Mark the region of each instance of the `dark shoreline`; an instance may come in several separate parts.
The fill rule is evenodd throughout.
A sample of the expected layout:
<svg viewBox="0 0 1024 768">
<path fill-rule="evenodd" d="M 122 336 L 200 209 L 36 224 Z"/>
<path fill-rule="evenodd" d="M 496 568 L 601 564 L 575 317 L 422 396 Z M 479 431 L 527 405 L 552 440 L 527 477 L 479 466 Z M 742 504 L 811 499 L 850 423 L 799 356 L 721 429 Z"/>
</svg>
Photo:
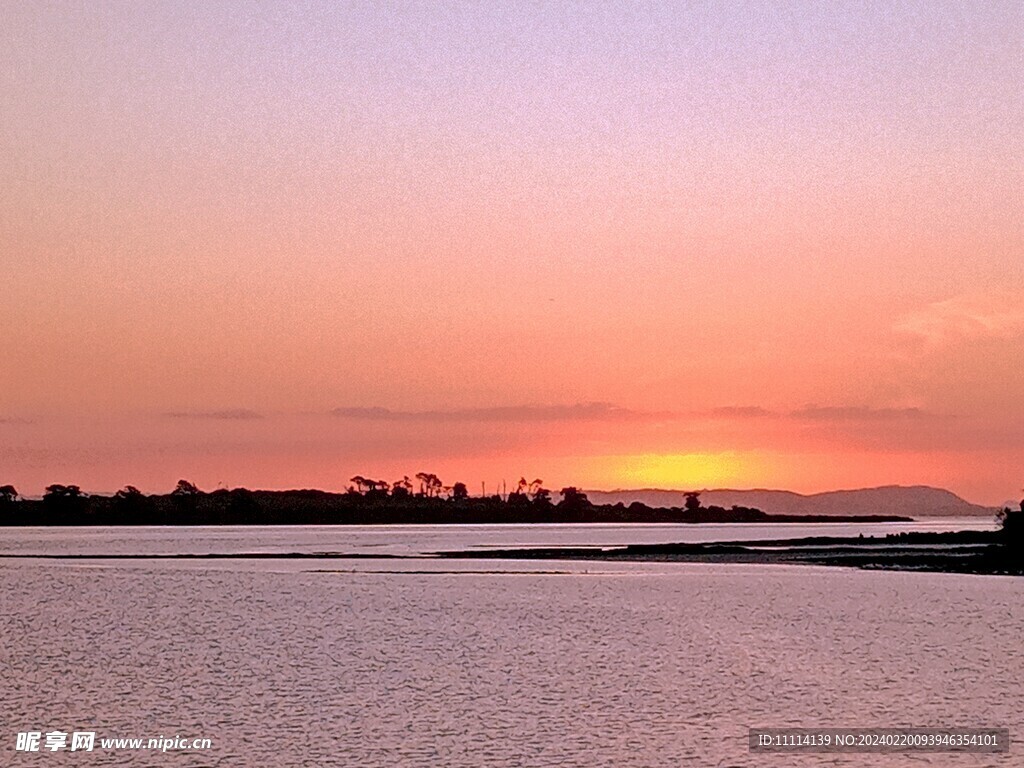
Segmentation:
<svg viewBox="0 0 1024 768">
<path fill-rule="evenodd" d="M 599 547 L 595 546 L 535 547 L 449 551 L 405 555 L 332 552 L 295 552 L 78 554 L 0 553 L 0 559 L 93 560 L 142 560 L 309 559 L 314 560 L 507 560 L 530 561 L 653 562 L 766 565 L 808 565 L 856 568 L 870 570 L 892 570 L 990 575 L 1024 576 L 1024 558 L 1019 547 L 999 531 L 961 531 L 940 533 L 908 532 L 877 537 L 815 537 L 698 543 L 644 544 Z"/>
<path fill-rule="evenodd" d="M 554 504 L 549 495 L 516 493 L 503 497 L 443 496 L 379 491 L 334 493 L 316 490 L 268 491 L 240 489 L 203 492 L 181 480 L 187 490 L 159 495 L 146 495 L 130 487 L 112 496 L 83 494 L 76 486 L 51 486 L 43 500 L 0 497 L 0 526 L 128 526 L 151 525 L 452 525 L 521 524 L 746 523 L 789 524 L 915 522 L 912 518 L 899 515 L 811 515 L 771 514 L 755 508 L 703 506 L 698 503 L 685 507 L 650 507 L 643 504 L 592 504 L 579 492 Z"/>
<path fill-rule="evenodd" d="M 72 521 L 35 520 L 24 518 L 0 521 L 0 529 L 17 527 L 70 528 L 101 527 L 105 528 L 186 527 L 229 527 L 262 526 L 266 527 L 291 526 L 369 527 L 378 526 L 442 526 L 447 527 L 505 525 L 626 525 L 685 525 L 689 526 L 770 524 L 793 525 L 907 523 L 919 522 L 919 519 L 895 515 L 827 516 L 767 515 L 756 520 L 720 519 L 698 520 L 670 519 L 625 519 L 619 518 L 572 520 L 550 518 L 544 519 L 471 519 L 465 520 L 421 519 L 395 519 L 305 520 L 170 521 L 165 520 L 143 521 L 128 521 L 93 519 L 83 519 Z"/>
<path fill-rule="evenodd" d="M 898 570 L 986 575 L 1024 575 L 1024 560 L 1018 548 L 1007 543 L 999 532 L 964 531 L 944 533 L 913 533 L 891 534 L 883 538 L 869 537 L 844 538 L 814 537 L 804 539 L 637 545 L 607 548 L 560 547 L 546 548 L 525 548 L 479 551 L 436 552 L 437 557 L 459 559 L 551 560 L 621 562 L 672 562 L 771 565 L 808 565 L 849 567 L 873 570 Z"/>
</svg>

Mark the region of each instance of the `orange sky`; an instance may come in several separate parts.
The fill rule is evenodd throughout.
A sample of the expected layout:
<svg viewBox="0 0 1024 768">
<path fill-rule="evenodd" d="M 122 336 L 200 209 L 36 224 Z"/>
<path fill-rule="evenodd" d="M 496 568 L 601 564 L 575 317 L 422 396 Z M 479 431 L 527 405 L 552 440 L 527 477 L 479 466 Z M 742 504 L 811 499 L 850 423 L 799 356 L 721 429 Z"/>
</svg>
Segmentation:
<svg viewBox="0 0 1024 768">
<path fill-rule="evenodd" d="M 940 485 L 993 505 L 1018 496 L 1024 483 L 1024 87 L 1024 21 L 1013 2 L 969 6 L 924 2 L 893 9 L 833 9 L 781 4 L 763 8 L 594 5 L 523 9 L 449 5 L 385 8 L 375 4 L 243 7 L 25 4 L 9 9 L 0 38 L 0 260 L 5 278 L 0 310 L 0 480 L 31 494 L 56 481 L 107 492 L 127 483 L 162 491 L 184 476 L 201 485 L 342 488 L 353 473 L 389 479 L 428 470 L 475 487 L 525 475 L 591 487 L 784 487 L 802 491 L 892 483 Z"/>
</svg>

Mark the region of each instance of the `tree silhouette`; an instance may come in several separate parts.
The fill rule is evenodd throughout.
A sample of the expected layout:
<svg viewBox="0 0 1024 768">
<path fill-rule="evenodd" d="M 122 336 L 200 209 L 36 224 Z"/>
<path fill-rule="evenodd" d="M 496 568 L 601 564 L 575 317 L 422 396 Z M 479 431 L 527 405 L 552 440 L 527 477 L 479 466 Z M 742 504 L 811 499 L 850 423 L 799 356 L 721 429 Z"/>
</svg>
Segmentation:
<svg viewBox="0 0 1024 768">
<path fill-rule="evenodd" d="M 413 495 L 413 482 L 406 476 L 391 483 L 356 474 L 352 479 L 361 492 L 352 487 L 342 494 L 310 489 L 286 491 L 253 491 L 222 487 L 206 493 L 189 481 L 180 480 L 171 492 L 148 495 L 130 484 L 108 496 L 87 495 L 76 485 L 48 485 L 42 502 L 19 501 L 16 489 L 9 485 L 0 486 L 0 521 L 16 524 L 79 525 L 181 524 L 186 525 L 309 523 L 314 524 L 351 523 L 367 524 L 438 523 L 576 522 L 667 521 L 680 519 L 680 510 L 653 510 L 638 502 L 632 506 L 592 504 L 580 487 L 563 487 L 556 512 L 554 492 L 544 487 L 540 478 L 527 482 L 525 477 L 514 483 L 511 494 L 471 497 L 467 485 L 459 481 L 446 486 L 436 474 L 423 472 L 416 475 L 420 493 Z M 731 513 L 713 505 L 682 521 L 696 522 L 721 516 L 724 521 L 746 522 L 765 515 L 758 510 L 735 507 Z M 1007 510 L 999 540 L 1005 544 L 1020 538 L 1024 514 Z M 688 509 L 695 509 L 700 492 L 687 493 Z M 1004 550 L 1010 557 L 1017 554 L 1007 546 Z"/>
<path fill-rule="evenodd" d="M 113 506 L 120 515 L 137 520 L 139 516 L 150 513 L 153 508 L 152 502 L 136 486 L 128 485 L 116 492 L 113 497 Z"/>
<path fill-rule="evenodd" d="M 408 498 L 412 492 L 412 484 L 408 476 L 404 476 L 403 478 L 392 483 L 391 490 L 391 494 L 393 498 Z"/>
<path fill-rule="evenodd" d="M 390 485 L 387 481 L 380 481 L 367 478 L 364 481 L 368 490 L 365 495 L 368 500 L 381 501 L 387 498 Z"/>
<path fill-rule="evenodd" d="M 558 508 L 570 511 L 578 511 L 584 509 L 590 505 L 589 500 L 585 493 L 578 488 L 573 486 L 563 488 L 560 492 L 563 499 L 558 504 Z"/>
<path fill-rule="evenodd" d="M 1008 508 L 1004 508 L 998 516 L 1002 535 L 1007 543 L 1019 546 L 1024 544 L 1024 499 L 1020 503 L 1020 511 Z"/>
<path fill-rule="evenodd" d="M 85 509 L 86 496 L 77 485 L 70 485 L 54 484 L 47 487 L 43 499 L 44 505 L 55 517 L 63 522 L 69 519 L 78 517 Z"/>
<path fill-rule="evenodd" d="M 529 483 L 527 492 L 534 505 L 539 508 L 546 508 L 551 506 L 551 491 L 543 486 L 543 482 L 540 478 L 536 478 Z"/>
<path fill-rule="evenodd" d="M 420 496 L 433 497 L 438 495 L 443 487 L 443 483 L 435 474 L 421 472 L 416 474 L 416 479 L 420 481 Z"/>
<path fill-rule="evenodd" d="M 114 498 L 120 500 L 130 500 L 137 499 L 143 496 L 142 492 L 136 487 L 132 485 L 128 485 L 114 494 Z"/>
<path fill-rule="evenodd" d="M 48 499 L 55 500 L 80 499 L 85 498 L 79 486 L 75 485 L 70 485 L 54 484 L 46 487 L 44 497 L 44 501 Z"/>
<path fill-rule="evenodd" d="M 701 508 L 701 503 L 699 498 L 702 493 L 698 491 L 692 491 L 684 494 L 685 497 L 684 506 L 687 511 L 694 512 Z"/>
<path fill-rule="evenodd" d="M 229 519 L 233 521 L 240 522 L 250 520 L 259 514 L 259 505 L 253 493 L 249 490 L 245 488 L 236 488 L 228 492 L 228 506 L 227 508 Z"/>
<path fill-rule="evenodd" d="M 180 479 L 177 484 L 171 495 L 177 497 L 196 496 L 202 493 L 196 485 L 186 480 Z"/>
<path fill-rule="evenodd" d="M 202 493 L 197 486 L 183 479 L 178 481 L 175 489 L 171 492 L 170 497 L 178 515 L 182 518 L 194 523 L 200 522 L 209 523 L 216 523 L 216 519 L 199 521 L 198 514 Z"/>
<path fill-rule="evenodd" d="M 506 497 L 506 503 L 510 510 L 522 510 L 530 506 L 530 499 L 525 491 L 526 485 L 519 485 Z"/>
</svg>

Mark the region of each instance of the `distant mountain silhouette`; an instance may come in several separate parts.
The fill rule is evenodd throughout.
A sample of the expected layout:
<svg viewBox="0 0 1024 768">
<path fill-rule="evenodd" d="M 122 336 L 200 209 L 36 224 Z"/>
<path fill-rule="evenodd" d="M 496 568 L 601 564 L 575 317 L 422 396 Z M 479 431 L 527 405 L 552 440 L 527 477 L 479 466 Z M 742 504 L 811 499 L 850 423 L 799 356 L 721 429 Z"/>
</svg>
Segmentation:
<svg viewBox="0 0 1024 768">
<path fill-rule="evenodd" d="M 805 495 L 783 490 L 755 489 L 746 490 L 718 489 L 704 490 L 700 497 L 701 503 L 729 508 L 733 505 L 758 508 L 770 514 L 799 515 L 866 515 L 881 514 L 913 517 L 944 516 L 993 516 L 995 508 L 975 505 L 947 490 L 925 486 L 884 486 L 884 487 L 834 491 Z M 587 490 L 586 493 L 594 504 L 607 504 L 640 502 L 651 507 L 666 507 L 681 506 L 684 502 L 684 491 L 656 489 L 620 490 L 610 491 Z"/>
</svg>

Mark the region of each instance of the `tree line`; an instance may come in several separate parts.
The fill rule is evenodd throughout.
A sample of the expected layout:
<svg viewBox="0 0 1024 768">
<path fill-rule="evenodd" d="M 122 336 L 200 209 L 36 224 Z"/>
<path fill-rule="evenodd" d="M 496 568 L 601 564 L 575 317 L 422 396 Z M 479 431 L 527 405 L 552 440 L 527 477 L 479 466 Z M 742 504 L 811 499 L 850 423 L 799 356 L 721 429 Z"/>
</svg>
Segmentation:
<svg viewBox="0 0 1024 768">
<path fill-rule="evenodd" d="M 87 494 L 77 485 L 51 484 L 41 499 L 23 499 L 12 484 L 0 486 L 0 525 L 130 525 L 425 524 L 590 523 L 855 522 L 909 521 L 895 515 L 841 516 L 770 515 L 756 508 L 704 506 L 699 491 L 686 492 L 681 506 L 653 508 L 641 503 L 593 504 L 584 491 L 574 485 L 561 488 L 556 495 L 539 478 L 529 481 L 523 476 L 507 493 L 471 496 L 465 482 L 446 483 L 436 473 L 420 472 L 391 482 L 360 475 L 353 476 L 342 493 L 311 489 L 270 491 L 239 488 L 204 491 L 188 480 L 180 480 L 168 494 L 146 494 L 131 484 L 111 495 Z M 1007 527 L 1016 530 L 1013 517 Z"/>
<path fill-rule="evenodd" d="M 167 494 L 146 494 L 131 484 L 111 495 L 89 494 L 73 483 L 48 485 L 41 499 L 23 499 L 12 485 L 0 486 L 0 525 L 153 525 L 260 524 L 400 524 L 600 522 L 658 522 L 763 521 L 769 517 L 759 510 L 735 507 L 730 510 L 700 505 L 699 492 L 688 493 L 681 508 L 651 508 L 641 504 L 592 505 L 585 492 L 576 486 L 565 486 L 555 493 L 539 478 L 529 481 L 524 476 L 505 493 L 471 496 L 464 482 L 445 483 L 436 473 L 421 472 L 389 482 L 361 475 L 352 476 L 345 490 L 339 493 L 316 490 L 264 491 L 240 488 L 205 491 L 184 478 Z"/>
</svg>

